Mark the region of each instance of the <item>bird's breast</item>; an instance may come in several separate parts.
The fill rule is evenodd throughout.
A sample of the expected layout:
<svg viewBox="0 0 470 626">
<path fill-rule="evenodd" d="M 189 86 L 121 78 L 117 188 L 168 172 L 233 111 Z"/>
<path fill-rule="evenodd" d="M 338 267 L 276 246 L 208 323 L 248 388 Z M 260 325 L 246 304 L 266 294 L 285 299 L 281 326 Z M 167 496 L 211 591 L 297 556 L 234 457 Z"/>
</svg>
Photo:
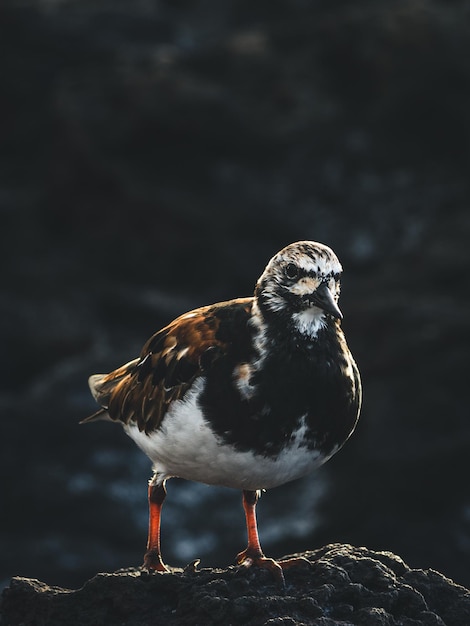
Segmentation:
<svg viewBox="0 0 470 626">
<path fill-rule="evenodd" d="M 155 470 L 162 480 L 173 476 L 204 483 L 242 489 L 254 490 L 271 488 L 305 475 L 327 460 L 331 454 L 327 456 L 319 450 L 312 451 L 308 446 L 307 429 L 305 420 L 300 420 L 298 427 L 290 436 L 278 454 L 270 456 L 261 453 L 254 448 L 240 450 L 237 446 L 227 442 L 211 428 L 211 423 L 206 419 L 199 402 L 207 381 L 202 377 L 196 381 L 194 386 L 185 399 L 176 401 L 172 406 L 158 429 L 148 434 L 139 430 L 136 425 L 126 425 L 125 429 L 127 433 L 151 459 Z"/>
</svg>

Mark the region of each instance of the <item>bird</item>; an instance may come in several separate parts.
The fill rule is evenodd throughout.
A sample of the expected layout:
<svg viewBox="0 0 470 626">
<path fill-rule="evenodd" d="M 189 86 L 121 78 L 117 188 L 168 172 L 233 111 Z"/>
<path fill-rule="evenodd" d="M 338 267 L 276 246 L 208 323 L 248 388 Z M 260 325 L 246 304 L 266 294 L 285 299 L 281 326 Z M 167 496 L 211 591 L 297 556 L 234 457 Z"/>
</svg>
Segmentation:
<svg viewBox="0 0 470 626">
<path fill-rule="evenodd" d="M 272 257 L 256 283 L 253 295 L 200 307 L 183 314 L 150 337 L 138 357 L 108 374 L 94 374 L 88 379 L 90 390 L 100 409 L 81 423 L 104 419 L 120 423 L 125 431 L 152 461 L 154 473 L 148 484 L 149 523 L 148 538 L 143 567 L 158 572 L 170 572 L 162 558 L 160 539 L 161 512 L 166 495 L 166 481 L 173 477 L 241 490 L 248 538 L 247 547 L 237 555 L 236 562 L 239 566 L 267 568 L 283 583 L 285 570 L 299 562 L 298 558 L 275 560 L 264 555 L 260 544 L 256 516 L 256 506 L 261 492 L 305 476 L 331 458 L 350 437 L 359 419 L 362 391 L 359 370 L 349 349 L 341 325 L 343 316 L 338 304 L 342 266 L 333 250 L 325 244 L 312 241 L 300 241 L 287 245 Z"/>
</svg>

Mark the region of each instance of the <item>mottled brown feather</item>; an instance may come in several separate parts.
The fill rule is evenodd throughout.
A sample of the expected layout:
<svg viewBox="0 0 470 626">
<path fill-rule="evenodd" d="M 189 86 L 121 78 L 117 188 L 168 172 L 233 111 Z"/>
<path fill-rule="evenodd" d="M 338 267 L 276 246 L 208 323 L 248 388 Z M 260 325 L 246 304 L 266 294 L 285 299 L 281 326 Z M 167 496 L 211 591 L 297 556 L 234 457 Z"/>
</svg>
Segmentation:
<svg viewBox="0 0 470 626">
<path fill-rule="evenodd" d="M 224 354 L 231 346 L 217 335 L 220 323 L 218 315 L 222 308 L 228 304 L 245 304 L 247 313 L 251 309 L 252 298 L 245 298 L 196 309 L 179 317 L 151 337 L 143 347 L 139 359 L 117 369 L 103 377 L 100 383 L 100 390 L 106 390 L 102 395 L 102 403 L 107 409 L 111 419 L 125 423 L 135 423 L 141 431 L 148 433 L 158 428 L 171 403 L 182 398 L 196 378 L 203 372 L 204 366 L 203 354 L 216 347 L 215 354 Z"/>
</svg>

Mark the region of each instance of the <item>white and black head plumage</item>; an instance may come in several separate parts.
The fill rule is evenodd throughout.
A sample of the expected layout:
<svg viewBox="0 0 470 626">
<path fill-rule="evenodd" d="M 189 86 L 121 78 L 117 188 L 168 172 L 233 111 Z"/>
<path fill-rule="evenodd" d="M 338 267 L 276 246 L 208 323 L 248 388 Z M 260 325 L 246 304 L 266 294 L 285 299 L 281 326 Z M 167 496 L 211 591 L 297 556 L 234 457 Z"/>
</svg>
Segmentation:
<svg viewBox="0 0 470 626">
<path fill-rule="evenodd" d="M 326 326 L 329 320 L 337 320 L 343 318 L 338 304 L 342 266 L 332 249 L 321 243 L 309 241 L 301 241 L 289 245 L 282 249 L 270 260 L 256 285 L 255 296 L 262 316 L 267 319 L 278 318 L 292 330 L 312 338 L 316 337 L 319 331 Z"/>
</svg>

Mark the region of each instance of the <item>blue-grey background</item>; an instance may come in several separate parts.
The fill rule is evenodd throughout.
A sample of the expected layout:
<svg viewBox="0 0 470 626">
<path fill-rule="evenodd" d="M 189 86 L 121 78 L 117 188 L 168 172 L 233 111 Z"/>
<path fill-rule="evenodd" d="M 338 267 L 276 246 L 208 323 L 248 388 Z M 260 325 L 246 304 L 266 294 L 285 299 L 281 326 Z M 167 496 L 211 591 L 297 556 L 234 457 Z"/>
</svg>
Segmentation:
<svg viewBox="0 0 470 626">
<path fill-rule="evenodd" d="M 341 305 L 345 315 L 343 324 L 364 378 L 364 407 L 359 427 L 344 449 L 315 475 L 267 493 L 258 505 L 261 540 L 268 555 L 277 556 L 339 540 L 397 552 L 413 567 L 435 567 L 462 584 L 470 585 L 469 269 L 470 9 L 467 1 L 415 1 L 194 0 L 6 1 L 0 7 L 0 227 L 2 283 L 0 298 L 1 387 L 0 392 L 0 582 L 14 575 L 35 576 L 54 584 L 78 586 L 95 573 L 141 563 L 146 538 L 148 461 L 115 424 L 78 425 L 78 421 L 95 410 L 85 382 L 90 373 L 108 371 L 136 356 L 149 335 L 188 308 L 249 293 L 268 259 L 282 246 L 299 239 L 315 239 L 333 246 L 345 266 Z M 163 520 L 163 551 L 166 562 L 180 566 L 199 556 L 203 566 L 228 565 L 246 542 L 243 513 L 238 492 L 171 480 Z"/>
</svg>

